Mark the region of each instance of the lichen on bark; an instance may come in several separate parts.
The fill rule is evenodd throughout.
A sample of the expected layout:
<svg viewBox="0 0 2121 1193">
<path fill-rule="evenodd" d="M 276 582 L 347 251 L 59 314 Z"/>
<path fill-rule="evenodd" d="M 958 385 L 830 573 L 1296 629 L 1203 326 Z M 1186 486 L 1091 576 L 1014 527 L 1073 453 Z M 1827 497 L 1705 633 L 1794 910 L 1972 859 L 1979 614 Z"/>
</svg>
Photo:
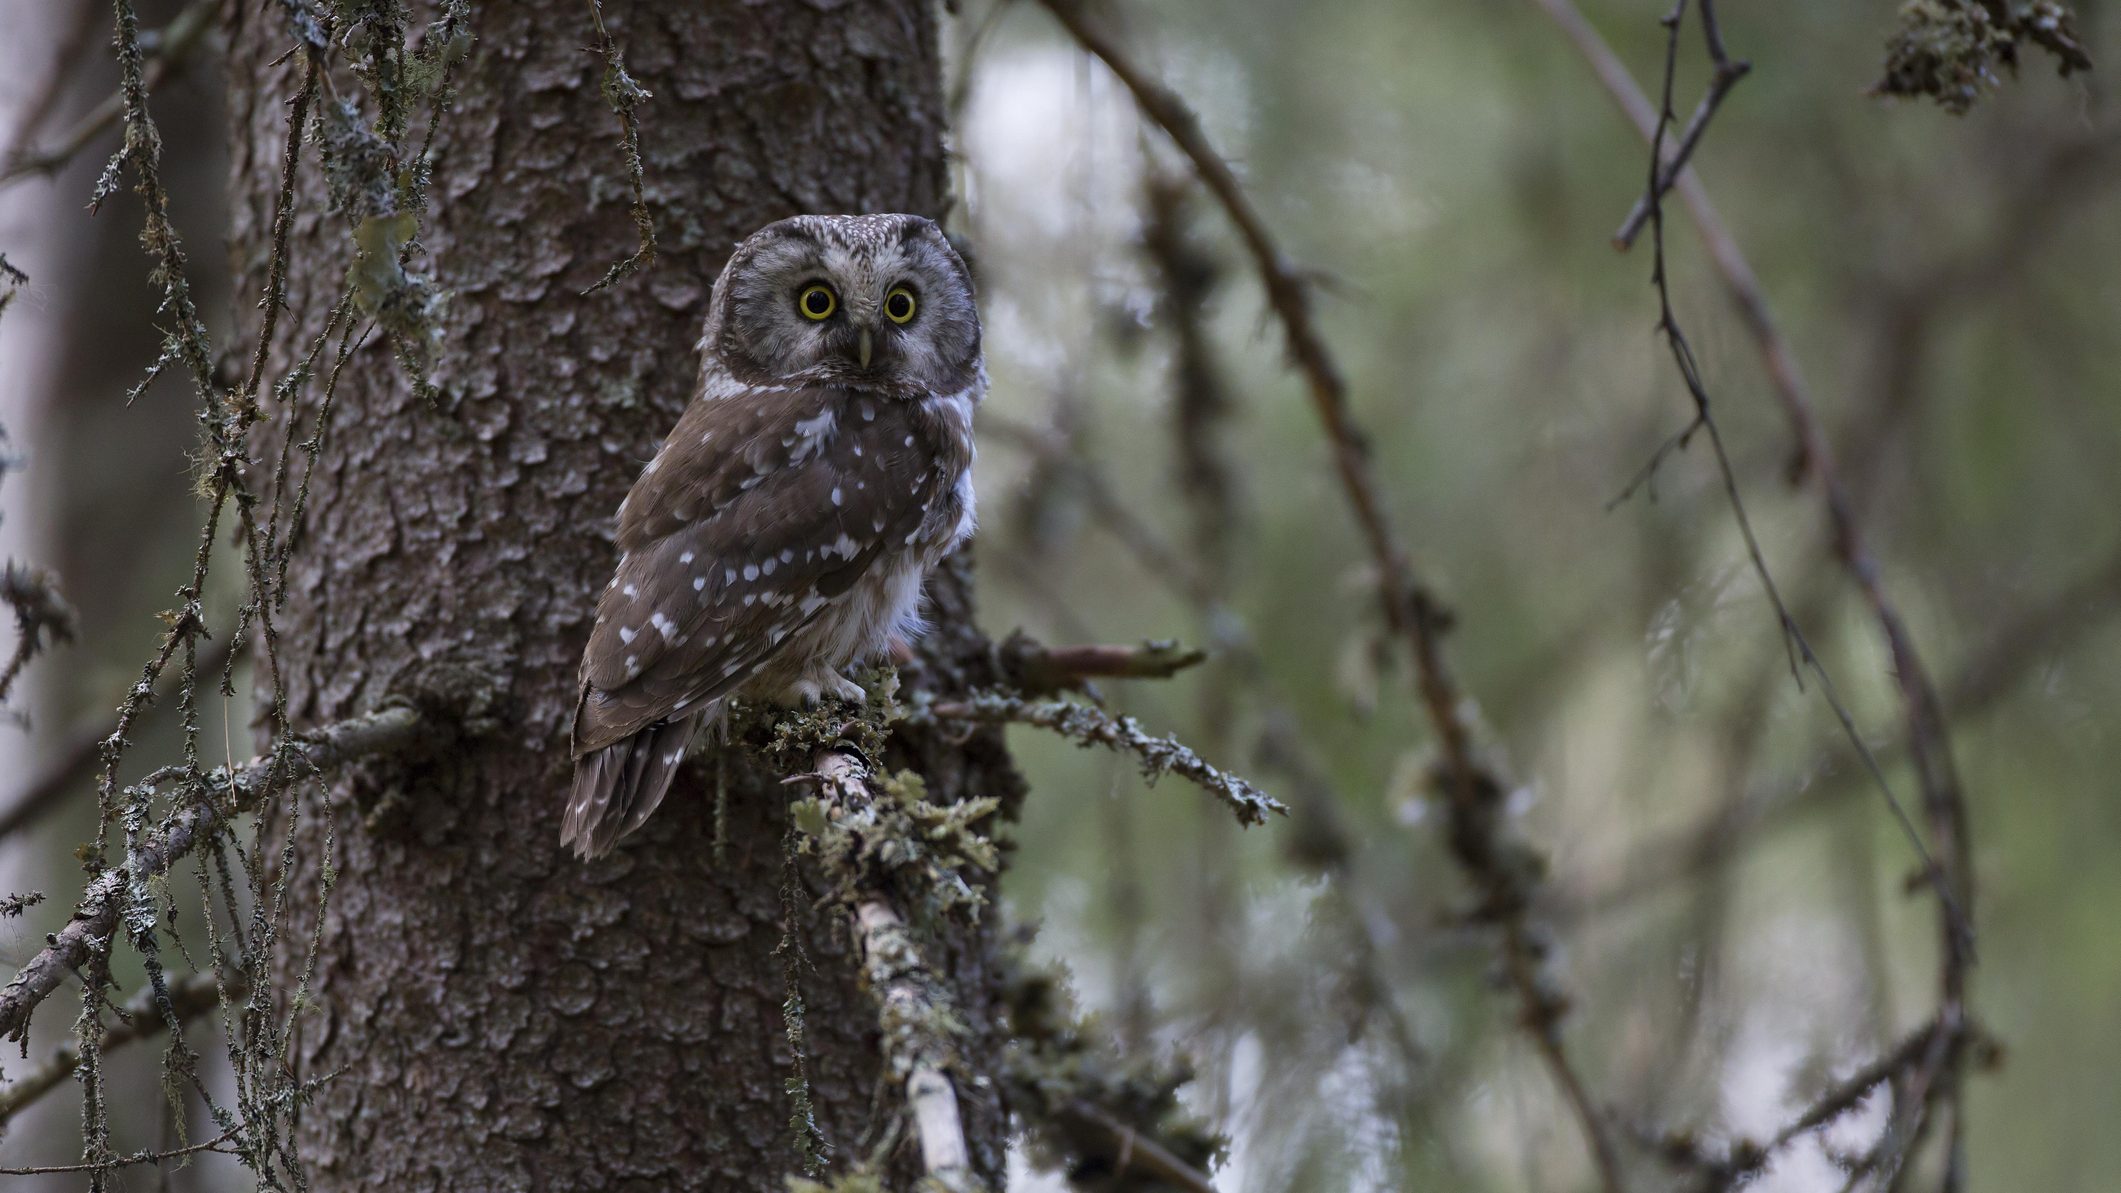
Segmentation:
<svg viewBox="0 0 2121 1193">
<path fill-rule="evenodd" d="M 2091 60 L 2076 36 L 2073 11 L 2059 0 L 1907 0 L 1900 8 L 1900 25 L 1888 42 L 1883 77 L 1873 90 L 1884 95 L 1928 96 L 1952 113 L 1963 114 L 1988 90 L 1999 84 L 2001 70 L 2016 71 L 2022 44 L 2030 43 L 2054 55 L 2061 75 L 2092 68 Z"/>
</svg>

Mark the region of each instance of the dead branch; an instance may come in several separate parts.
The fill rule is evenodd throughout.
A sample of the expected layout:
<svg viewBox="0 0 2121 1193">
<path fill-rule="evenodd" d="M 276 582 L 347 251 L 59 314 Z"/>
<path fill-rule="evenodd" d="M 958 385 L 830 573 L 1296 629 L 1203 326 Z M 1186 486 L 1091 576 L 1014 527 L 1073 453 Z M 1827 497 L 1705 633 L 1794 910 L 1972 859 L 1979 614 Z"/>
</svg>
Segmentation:
<svg viewBox="0 0 2121 1193">
<path fill-rule="evenodd" d="M 1206 660 L 1206 651 L 1185 648 L 1172 641 L 1147 641 L 1137 646 L 1099 645 L 1044 646 L 1018 630 L 995 647 L 1000 672 L 1015 690 L 1026 695 L 1040 696 L 1083 689 L 1089 680 L 1101 678 L 1150 679 L 1169 678 Z"/>
<path fill-rule="evenodd" d="M 1670 190 L 1681 171 L 1685 170 L 1708 125 L 1729 92 L 1750 70 L 1750 62 L 1731 60 L 1724 44 L 1712 0 L 1702 0 L 1701 12 L 1706 48 L 1711 61 L 1712 73 L 1706 90 L 1675 148 L 1666 158 L 1667 165 L 1652 180 L 1651 193 L 1638 198 L 1613 238 L 1614 246 L 1623 251 L 1629 249 L 1650 217 L 1652 204 Z"/>
</svg>

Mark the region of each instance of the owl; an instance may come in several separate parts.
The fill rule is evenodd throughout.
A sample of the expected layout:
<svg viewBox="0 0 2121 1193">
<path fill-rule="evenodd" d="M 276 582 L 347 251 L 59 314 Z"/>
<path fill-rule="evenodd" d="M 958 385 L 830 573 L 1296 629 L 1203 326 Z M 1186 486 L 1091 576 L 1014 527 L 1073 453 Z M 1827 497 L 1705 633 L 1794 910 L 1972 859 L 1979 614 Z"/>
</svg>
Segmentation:
<svg viewBox="0 0 2121 1193">
<path fill-rule="evenodd" d="M 618 509 L 616 574 L 601 598 L 583 660 L 571 741 L 576 768 L 561 839 L 585 859 L 602 855 L 646 820 L 664 798 L 695 734 L 714 724 L 731 696 L 790 704 L 864 695 L 844 670 L 919 630 L 923 579 L 974 527 L 972 416 L 988 385 L 969 271 L 934 222 L 915 215 L 796 216 L 767 225 L 739 244 L 714 284 L 700 345 L 702 367 L 695 397 Z"/>
</svg>

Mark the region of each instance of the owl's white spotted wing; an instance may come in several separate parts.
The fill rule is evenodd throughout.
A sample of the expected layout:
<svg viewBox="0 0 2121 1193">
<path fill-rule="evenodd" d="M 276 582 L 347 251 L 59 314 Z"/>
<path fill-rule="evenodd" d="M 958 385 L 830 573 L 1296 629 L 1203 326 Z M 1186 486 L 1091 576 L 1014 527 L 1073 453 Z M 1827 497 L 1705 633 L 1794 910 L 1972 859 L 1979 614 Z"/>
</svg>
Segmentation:
<svg viewBox="0 0 2121 1193">
<path fill-rule="evenodd" d="M 602 598 L 582 670 L 584 690 L 574 729 L 574 753 L 584 755 L 675 715 L 687 714 L 739 687 L 808 623 L 848 592 L 882 552 L 903 547 L 942 488 L 935 457 L 903 402 L 831 387 L 767 388 L 692 403 L 621 509 L 618 544 L 623 556 L 612 584 Z"/>
</svg>

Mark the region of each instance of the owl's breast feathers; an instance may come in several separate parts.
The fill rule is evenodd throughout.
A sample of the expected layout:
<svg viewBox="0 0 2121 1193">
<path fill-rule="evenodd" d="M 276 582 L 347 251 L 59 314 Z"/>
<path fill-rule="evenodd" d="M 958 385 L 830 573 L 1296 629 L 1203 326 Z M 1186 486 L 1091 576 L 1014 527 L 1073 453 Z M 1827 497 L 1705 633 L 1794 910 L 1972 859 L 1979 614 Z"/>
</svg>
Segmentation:
<svg viewBox="0 0 2121 1193">
<path fill-rule="evenodd" d="M 919 396 L 837 386 L 725 386 L 693 402 L 620 507 L 617 574 L 601 599 L 581 672 L 583 692 L 573 728 L 573 752 L 580 757 L 671 717 L 688 715 L 740 688 L 782 650 L 819 638 L 803 631 L 835 613 L 866 574 L 911 563 L 930 566 L 969 528 L 970 421 L 976 386 L 956 394 Z"/>
</svg>

